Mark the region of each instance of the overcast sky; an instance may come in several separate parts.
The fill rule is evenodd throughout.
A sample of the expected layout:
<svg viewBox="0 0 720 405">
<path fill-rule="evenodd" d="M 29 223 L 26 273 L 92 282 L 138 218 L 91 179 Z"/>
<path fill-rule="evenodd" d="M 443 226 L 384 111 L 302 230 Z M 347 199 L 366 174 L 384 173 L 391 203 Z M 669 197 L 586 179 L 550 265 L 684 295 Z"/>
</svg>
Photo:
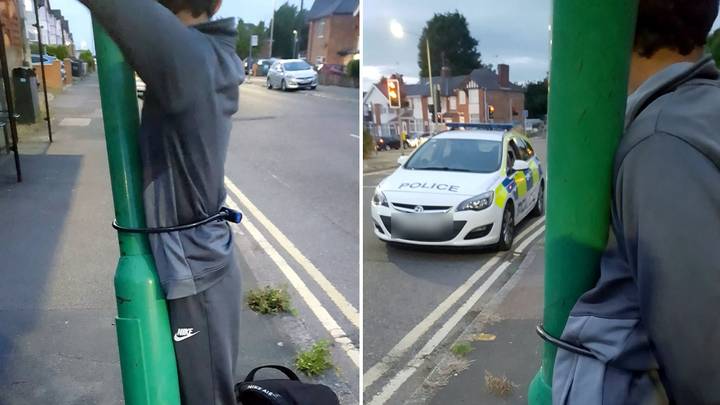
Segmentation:
<svg viewBox="0 0 720 405">
<path fill-rule="evenodd" d="M 551 21 L 551 0 L 516 0 L 508 1 L 486 0 L 413 0 L 410 8 L 407 1 L 387 0 L 364 0 L 363 87 L 366 88 L 382 76 L 397 72 L 401 73 L 411 82 L 418 80 L 418 37 L 412 34 L 420 35 L 426 22 L 436 13 L 452 12 L 457 10 L 466 17 L 471 35 L 478 40 L 482 63 L 506 63 L 510 65 L 510 77 L 513 82 L 535 81 L 544 78 L 549 68 L 549 36 L 548 27 Z M 389 23 L 392 18 L 398 19 L 408 33 L 403 39 L 396 39 L 390 34 Z M 720 28 L 720 18 L 714 25 Z"/>
<path fill-rule="evenodd" d="M 86 8 L 77 0 L 51 0 L 51 5 L 53 9 L 60 9 L 65 17 L 69 22 L 77 48 L 83 48 L 89 47 L 94 50 L 92 30 L 90 15 Z M 262 20 L 267 22 L 271 19 L 273 4 L 273 0 L 225 0 L 217 16 L 241 18 L 246 22 L 256 23 Z M 313 0 L 304 0 L 304 6 L 307 10 L 312 6 Z M 299 7 L 301 0 L 287 0 L 288 3 L 293 4 Z M 282 0 L 276 0 L 276 8 L 287 2 Z"/>
</svg>

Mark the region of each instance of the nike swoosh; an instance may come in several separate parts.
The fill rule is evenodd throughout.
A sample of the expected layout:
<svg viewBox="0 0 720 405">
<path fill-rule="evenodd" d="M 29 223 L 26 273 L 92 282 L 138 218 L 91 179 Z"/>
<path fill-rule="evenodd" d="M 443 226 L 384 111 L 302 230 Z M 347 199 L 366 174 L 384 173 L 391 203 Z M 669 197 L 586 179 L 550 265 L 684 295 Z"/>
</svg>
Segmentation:
<svg viewBox="0 0 720 405">
<path fill-rule="evenodd" d="M 194 336 L 200 332 L 198 331 L 191 334 L 184 336 L 179 336 L 176 334 L 173 339 L 174 339 L 175 342 L 180 342 Z"/>
</svg>

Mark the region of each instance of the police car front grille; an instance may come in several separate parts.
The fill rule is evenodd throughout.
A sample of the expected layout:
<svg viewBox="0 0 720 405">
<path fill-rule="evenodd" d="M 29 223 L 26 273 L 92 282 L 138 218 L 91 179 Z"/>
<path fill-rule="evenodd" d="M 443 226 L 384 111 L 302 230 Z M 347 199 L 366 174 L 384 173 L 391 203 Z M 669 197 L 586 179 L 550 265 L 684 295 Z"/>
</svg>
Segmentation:
<svg viewBox="0 0 720 405">
<path fill-rule="evenodd" d="M 426 233 L 415 233 L 399 235 L 391 235 L 395 238 L 407 240 L 411 241 L 424 242 L 444 242 L 449 241 L 455 238 L 461 231 L 464 227 L 468 221 L 454 221 L 453 226 L 449 233 L 428 234 Z"/>
<path fill-rule="evenodd" d="M 421 206 L 425 212 L 431 212 L 435 211 L 444 212 L 449 210 L 452 206 L 443 206 L 425 205 L 421 205 Z M 415 211 L 415 208 L 419 205 L 415 204 L 391 203 L 393 207 L 403 210 L 411 211 Z"/>
</svg>

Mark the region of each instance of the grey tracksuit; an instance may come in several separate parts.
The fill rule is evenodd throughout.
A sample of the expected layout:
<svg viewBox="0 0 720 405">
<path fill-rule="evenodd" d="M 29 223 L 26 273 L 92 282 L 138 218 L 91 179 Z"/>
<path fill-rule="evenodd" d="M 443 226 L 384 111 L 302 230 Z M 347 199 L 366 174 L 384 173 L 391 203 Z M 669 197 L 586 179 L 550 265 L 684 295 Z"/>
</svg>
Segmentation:
<svg viewBox="0 0 720 405">
<path fill-rule="evenodd" d="M 601 262 L 601 276 L 595 288 L 582 296 L 573 309 L 562 337 L 566 340 L 590 348 L 597 360 L 558 349 L 553 382 L 553 403 L 558 404 L 720 404 L 720 319 L 717 312 L 720 307 L 720 84 L 718 71 L 709 57 L 695 64 L 681 63 L 672 65 L 653 76 L 628 98 L 625 132 L 615 157 L 610 239 Z"/>
<path fill-rule="evenodd" d="M 129 63 L 147 84 L 139 137 L 144 183 L 143 194 L 147 226 L 166 227 L 194 222 L 217 213 L 225 201 L 224 166 L 233 114 L 237 111 L 239 87 L 244 78 L 242 64 L 235 52 L 236 27 L 233 19 L 219 20 L 191 27 L 184 26 L 176 16 L 154 0 L 81 0 L 119 46 Z M 166 294 L 173 329 L 184 404 L 233 404 L 232 384 L 237 378 L 236 371 L 240 303 L 241 297 L 238 269 L 233 256 L 232 235 L 228 223 L 212 222 L 200 227 L 180 232 L 151 235 L 150 242 L 162 287 Z"/>
</svg>

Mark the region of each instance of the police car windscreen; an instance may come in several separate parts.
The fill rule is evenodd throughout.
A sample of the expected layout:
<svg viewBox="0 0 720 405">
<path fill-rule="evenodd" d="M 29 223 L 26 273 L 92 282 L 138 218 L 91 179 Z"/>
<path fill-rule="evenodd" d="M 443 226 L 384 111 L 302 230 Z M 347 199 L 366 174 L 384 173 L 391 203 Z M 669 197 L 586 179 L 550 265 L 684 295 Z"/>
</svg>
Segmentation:
<svg viewBox="0 0 720 405">
<path fill-rule="evenodd" d="M 415 152 L 405 165 L 405 169 L 414 170 L 426 170 L 449 171 L 480 173 L 490 173 L 499 170 L 501 162 L 501 142 L 489 140 L 432 138 Z"/>
<path fill-rule="evenodd" d="M 304 62 L 300 61 L 296 62 L 289 62 L 284 64 L 285 69 L 288 71 L 296 71 L 307 70 L 311 69 L 310 65 Z"/>
</svg>

